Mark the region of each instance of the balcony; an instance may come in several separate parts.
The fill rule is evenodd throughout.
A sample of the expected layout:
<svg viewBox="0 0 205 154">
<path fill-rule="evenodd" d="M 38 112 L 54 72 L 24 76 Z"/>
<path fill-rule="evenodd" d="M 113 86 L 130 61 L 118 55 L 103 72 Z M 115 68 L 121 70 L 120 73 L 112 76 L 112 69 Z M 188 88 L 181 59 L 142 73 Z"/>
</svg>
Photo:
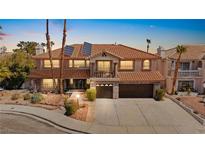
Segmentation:
<svg viewBox="0 0 205 154">
<path fill-rule="evenodd" d="M 179 70 L 178 72 L 178 76 L 181 77 L 197 77 L 201 76 L 201 70 Z"/>
<path fill-rule="evenodd" d="M 114 70 L 113 72 L 109 72 L 97 71 L 98 72 L 94 72 L 93 75 L 94 77 L 99 78 L 114 78 L 115 76 Z"/>
</svg>

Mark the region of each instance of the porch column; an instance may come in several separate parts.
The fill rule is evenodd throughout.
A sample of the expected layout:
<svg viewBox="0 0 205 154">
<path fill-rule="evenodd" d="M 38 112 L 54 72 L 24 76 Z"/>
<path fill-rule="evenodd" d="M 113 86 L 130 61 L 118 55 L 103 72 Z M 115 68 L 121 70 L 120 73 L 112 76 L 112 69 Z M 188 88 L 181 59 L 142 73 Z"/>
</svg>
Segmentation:
<svg viewBox="0 0 205 154">
<path fill-rule="evenodd" d="M 94 63 L 92 61 L 90 69 L 90 76 L 93 77 L 94 75 Z"/>
<path fill-rule="evenodd" d="M 117 75 L 118 63 L 114 63 L 114 77 L 117 77 Z"/>
<path fill-rule="evenodd" d="M 156 90 L 159 89 L 160 89 L 160 83 L 155 83 L 153 87 L 153 96 L 154 98 L 156 94 Z"/>
<path fill-rule="evenodd" d="M 113 99 L 115 99 L 119 98 L 119 84 L 118 83 L 114 83 L 113 86 Z"/>
<path fill-rule="evenodd" d="M 91 80 L 90 83 L 90 88 L 95 88 L 96 90 L 96 82 Z"/>
</svg>

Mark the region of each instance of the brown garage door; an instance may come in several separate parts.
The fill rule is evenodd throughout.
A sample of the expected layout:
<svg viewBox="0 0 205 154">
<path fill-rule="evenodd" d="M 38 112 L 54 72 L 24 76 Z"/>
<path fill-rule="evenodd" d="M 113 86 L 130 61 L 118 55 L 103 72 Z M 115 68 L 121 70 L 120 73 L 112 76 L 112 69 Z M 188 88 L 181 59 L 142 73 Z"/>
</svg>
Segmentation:
<svg viewBox="0 0 205 154">
<path fill-rule="evenodd" d="M 122 98 L 152 98 L 153 96 L 153 84 L 120 84 L 119 87 L 119 97 Z"/>
<path fill-rule="evenodd" d="M 111 86 L 97 86 L 96 88 L 97 92 L 97 96 L 95 97 L 100 98 L 113 98 L 113 87 Z"/>
</svg>

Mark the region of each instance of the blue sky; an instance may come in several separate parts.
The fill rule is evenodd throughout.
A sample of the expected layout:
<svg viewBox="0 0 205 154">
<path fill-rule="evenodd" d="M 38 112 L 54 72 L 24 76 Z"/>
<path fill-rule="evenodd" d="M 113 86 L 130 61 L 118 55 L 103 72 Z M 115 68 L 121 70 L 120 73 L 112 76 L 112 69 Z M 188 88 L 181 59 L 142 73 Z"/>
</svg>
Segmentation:
<svg viewBox="0 0 205 154">
<path fill-rule="evenodd" d="M 163 19 L 155 20 L 156 19 L 148 20 L 149 19 L 141 20 L 127 20 L 98 19 L 91 19 L 87 20 L 83 19 L 67 19 L 67 44 L 79 43 L 83 43 L 85 41 L 92 43 L 114 43 L 123 44 L 144 50 L 146 50 L 146 38 L 151 39 L 150 51 L 156 52 L 156 48 L 160 45 L 166 48 L 170 48 L 175 46 L 178 44 L 205 44 L 205 20 L 161 20 Z M 27 41 L 46 42 L 45 35 L 45 20 L 35 19 L 26 19 L 22 20 L 2 19 L 0 23 L 3 29 L 3 32 L 7 35 L 4 35 L 4 39 L 0 41 L 0 46 L 5 45 L 8 49 L 10 51 L 15 48 L 16 48 L 16 44 L 20 41 Z M 50 20 L 50 30 L 51 40 L 55 42 L 55 46 L 52 48 L 59 48 L 61 45 L 63 25 L 63 20 Z"/>
</svg>

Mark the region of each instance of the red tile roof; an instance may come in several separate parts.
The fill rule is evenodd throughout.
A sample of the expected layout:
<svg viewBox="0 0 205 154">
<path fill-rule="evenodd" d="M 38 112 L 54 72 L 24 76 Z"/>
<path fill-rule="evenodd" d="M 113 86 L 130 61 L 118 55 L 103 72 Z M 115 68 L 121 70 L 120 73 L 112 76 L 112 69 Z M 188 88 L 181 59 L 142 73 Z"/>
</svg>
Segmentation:
<svg viewBox="0 0 205 154">
<path fill-rule="evenodd" d="M 204 58 L 205 58 L 205 45 L 184 45 L 185 49 L 186 47 L 186 52 L 182 54 L 181 59 L 182 60 L 198 60 Z M 177 59 L 179 55 L 180 54 L 176 53 L 176 48 L 172 48 L 172 49 L 165 50 L 166 54 L 167 52 L 167 57 L 173 59 Z"/>
<path fill-rule="evenodd" d="M 89 78 L 90 74 L 90 71 L 88 70 L 75 69 L 71 69 L 69 70 L 64 70 L 64 78 L 69 78 L 80 79 L 84 79 Z M 43 69 L 45 70 L 32 70 L 29 76 L 29 78 L 52 78 L 52 74 L 50 69 L 45 69 L 47 70 Z M 54 76 L 55 78 L 59 78 L 60 77 L 59 73 L 60 75 L 60 69 L 54 69 Z"/>
<path fill-rule="evenodd" d="M 152 81 L 163 81 L 165 80 L 161 73 L 157 71 L 146 71 L 142 72 L 118 72 L 118 76 L 120 80 L 120 81 L 125 82 L 125 81 L 129 82 L 136 81 L 134 82 L 142 81 L 146 81 L 144 82 L 149 81 L 149 82 Z"/>
<path fill-rule="evenodd" d="M 132 48 L 124 45 L 118 44 L 120 45 L 110 44 L 92 44 L 91 55 L 92 56 L 94 56 L 103 52 L 107 52 L 117 57 L 128 59 L 156 59 L 160 58 L 159 56 L 154 54 L 148 53 L 138 49 Z M 83 44 L 75 44 L 71 46 L 75 47 L 74 48 L 73 54 L 70 56 L 65 55 L 65 59 L 74 58 L 89 58 L 89 56 L 85 56 L 82 51 Z M 57 49 L 52 51 L 52 57 L 55 59 L 59 59 L 60 57 L 60 53 L 61 49 Z M 32 58 L 43 59 L 47 59 L 49 58 L 48 53 L 42 53 L 44 54 L 37 55 Z"/>
</svg>

